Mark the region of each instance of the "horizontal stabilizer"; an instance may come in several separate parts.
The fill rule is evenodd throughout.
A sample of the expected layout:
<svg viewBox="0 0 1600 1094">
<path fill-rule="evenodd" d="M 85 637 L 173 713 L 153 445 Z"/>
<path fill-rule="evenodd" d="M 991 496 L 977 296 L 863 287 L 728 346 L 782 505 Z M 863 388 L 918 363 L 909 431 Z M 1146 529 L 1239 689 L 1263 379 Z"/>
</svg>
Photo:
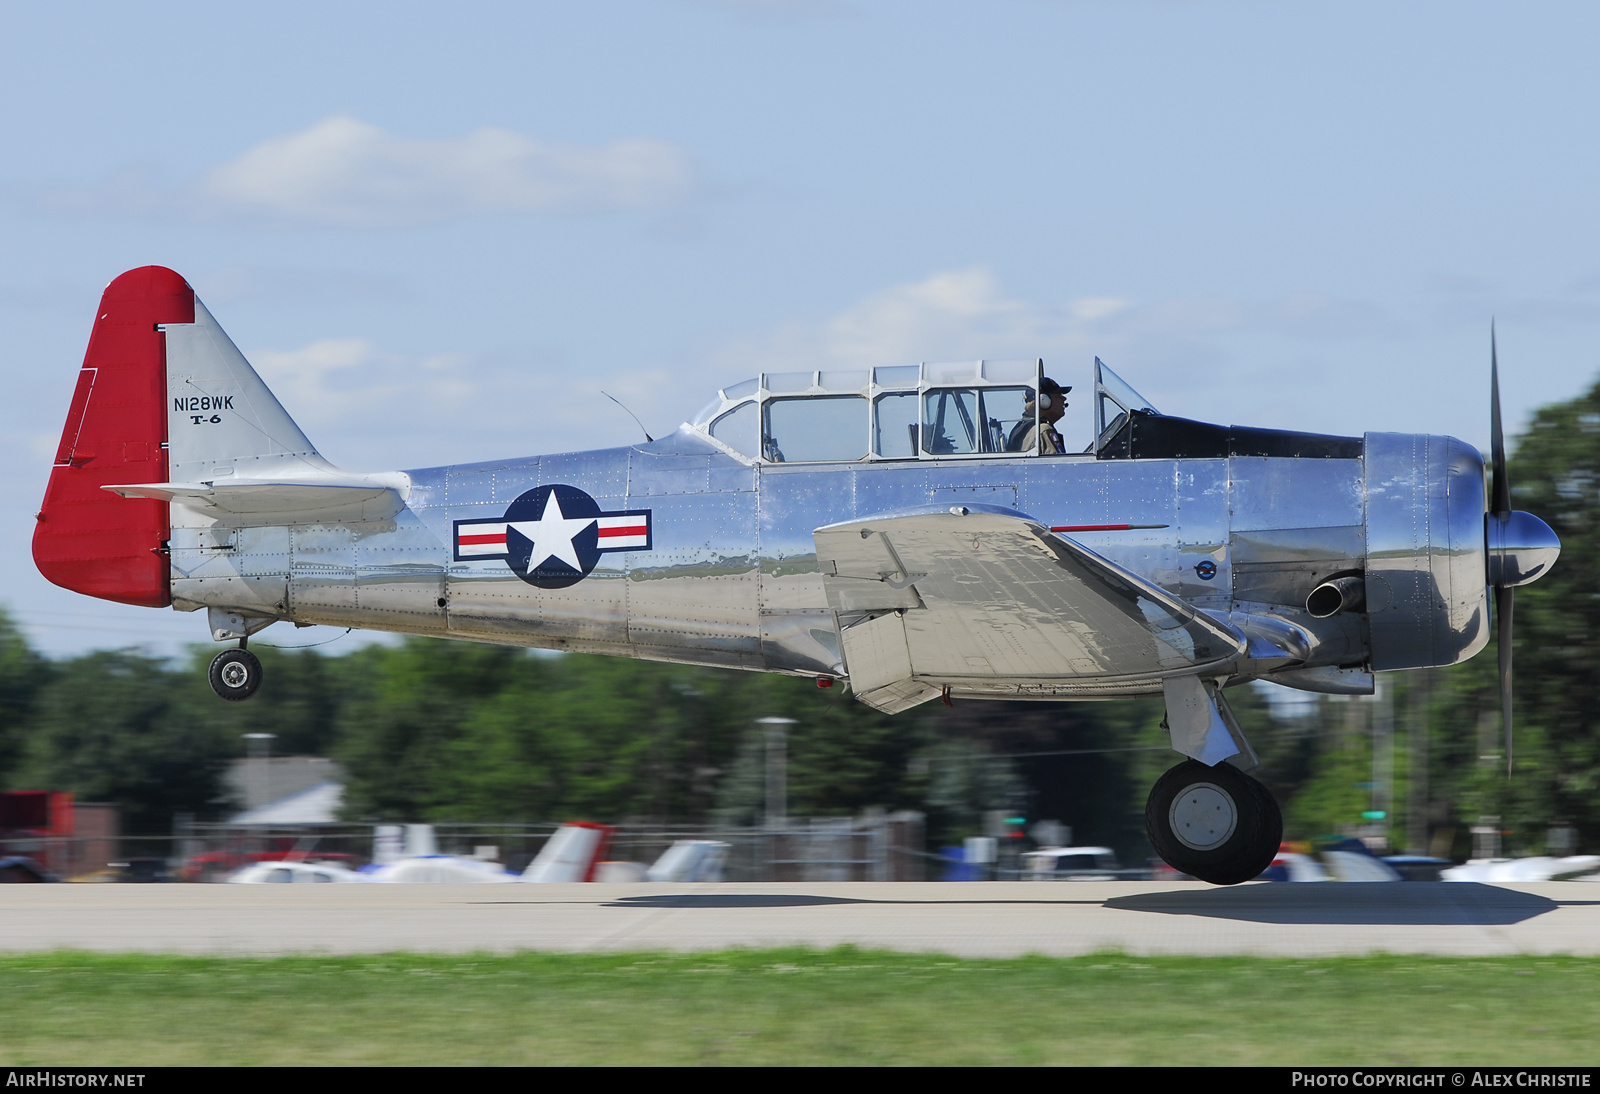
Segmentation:
<svg viewBox="0 0 1600 1094">
<path fill-rule="evenodd" d="M 387 520 L 398 514 L 404 503 L 397 485 L 363 478 L 344 482 L 320 483 L 290 482 L 266 482 L 168 483 L 109 485 L 102 488 L 128 498 L 145 498 L 166 501 L 184 506 L 229 525 L 249 526 L 312 522 L 354 522 Z"/>
</svg>

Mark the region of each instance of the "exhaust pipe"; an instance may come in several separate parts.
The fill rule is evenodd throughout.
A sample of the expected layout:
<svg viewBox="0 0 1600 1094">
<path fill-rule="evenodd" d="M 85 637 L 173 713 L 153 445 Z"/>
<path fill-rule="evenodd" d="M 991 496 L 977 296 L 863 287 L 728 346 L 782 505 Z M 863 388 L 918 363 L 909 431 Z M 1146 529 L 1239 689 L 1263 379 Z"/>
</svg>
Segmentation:
<svg viewBox="0 0 1600 1094">
<path fill-rule="evenodd" d="M 1345 611 L 1360 611 L 1365 605 L 1365 583 L 1363 575 L 1354 574 L 1331 578 L 1316 587 L 1306 598 L 1306 611 L 1315 618 L 1327 618 Z"/>
</svg>

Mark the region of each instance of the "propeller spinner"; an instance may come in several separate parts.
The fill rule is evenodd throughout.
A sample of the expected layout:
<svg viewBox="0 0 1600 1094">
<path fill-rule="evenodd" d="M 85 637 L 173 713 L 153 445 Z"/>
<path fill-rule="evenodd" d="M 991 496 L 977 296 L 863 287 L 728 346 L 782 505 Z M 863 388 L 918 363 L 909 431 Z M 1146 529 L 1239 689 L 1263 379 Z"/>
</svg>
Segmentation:
<svg viewBox="0 0 1600 1094">
<path fill-rule="evenodd" d="M 1561 552 L 1559 538 L 1545 522 L 1531 513 L 1512 510 L 1501 417 L 1495 332 L 1491 324 L 1491 448 L 1492 490 L 1490 506 L 1485 518 L 1488 555 L 1488 583 L 1494 590 L 1499 672 L 1507 772 L 1509 777 L 1513 763 L 1512 651 L 1513 592 L 1516 586 L 1529 584 L 1546 574 Z"/>
</svg>

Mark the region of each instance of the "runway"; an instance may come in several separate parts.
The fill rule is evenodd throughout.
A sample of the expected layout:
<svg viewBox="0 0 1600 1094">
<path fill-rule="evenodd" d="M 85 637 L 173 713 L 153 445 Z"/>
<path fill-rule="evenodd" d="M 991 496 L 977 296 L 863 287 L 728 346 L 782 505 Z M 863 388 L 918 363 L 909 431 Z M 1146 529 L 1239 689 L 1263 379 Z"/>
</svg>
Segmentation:
<svg viewBox="0 0 1600 1094">
<path fill-rule="evenodd" d="M 255 955 L 314 953 L 702 950 L 800 945 L 819 949 L 841 945 L 965 956 L 1078 955 L 1114 949 L 1133 954 L 1324 956 L 1381 952 L 1447 955 L 1600 954 L 1600 885 L 1565 883 L 1506 885 L 1398 883 L 1211 886 L 1198 883 L 1000 883 L 781 883 L 700 885 L 0 885 L 0 951 L 74 950 Z"/>
</svg>

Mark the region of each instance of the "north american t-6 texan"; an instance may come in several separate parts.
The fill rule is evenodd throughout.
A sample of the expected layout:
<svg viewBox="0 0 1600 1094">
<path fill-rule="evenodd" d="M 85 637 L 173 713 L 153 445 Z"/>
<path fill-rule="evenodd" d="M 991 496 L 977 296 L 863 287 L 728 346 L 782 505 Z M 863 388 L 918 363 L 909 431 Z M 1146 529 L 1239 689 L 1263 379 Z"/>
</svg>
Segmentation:
<svg viewBox="0 0 1600 1094">
<path fill-rule="evenodd" d="M 1066 394 L 1033 359 L 766 373 L 724 388 L 671 436 L 624 447 L 408 471 L 348 472 L 325 461 L 178 273 L 152 265 L 121 274 L 104 291 L 34 533 L 33 556 L 46 579 L 80 593 L 128 604 L 205 613 L 213 640 L 234 643 L 210 663 L 210 684 L 223 699 L 247 699 L 262 683 L 247 637 L 280 620 L 792 674 L 848 687 L 862 703 L 891 714 L 940 698 L 1064 700 L 1163 695 L 1171 747 L 1186 758 L 1156 781 L 1145 812 L 1152 845 L 1174 869 L 1222 885 L 1257 877 L 1279 849 L 1280 808 L 1249 771 L 1256 759 L 1224 697 L 1226 689 L 1261 679 L 1316 693 L 1372 694 L 1375 672 L 1457 664 L 1482 650 L 1496 624 L 1509 764 L 1512 589 L 1547 572 L 1561 545 L 1543 520 L 1511 509 L 1491 344 L 1491 478 L 1477 449 L 1451 437 L 1388 433 L 1347 437 L 1209 424 L 1161 414 L 1097 359 L 1092 404 L 1095 443 L 1065 455 L 1053 430 Z"/>
</svg>

